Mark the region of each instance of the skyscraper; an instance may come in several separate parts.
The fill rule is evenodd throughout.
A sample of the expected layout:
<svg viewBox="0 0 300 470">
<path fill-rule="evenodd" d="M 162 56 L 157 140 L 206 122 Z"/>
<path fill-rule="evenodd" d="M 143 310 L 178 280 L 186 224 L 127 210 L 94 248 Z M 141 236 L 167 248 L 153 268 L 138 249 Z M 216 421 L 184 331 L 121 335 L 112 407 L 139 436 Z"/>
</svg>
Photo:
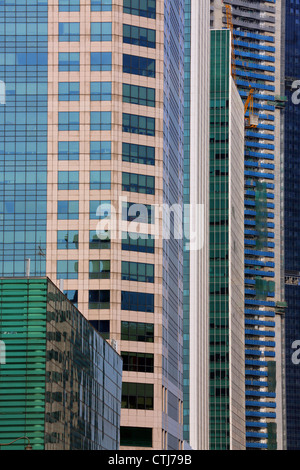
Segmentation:
<svg viewBox="0 0 300 470">
<path fill-rule="evenodd" d="M 245 129 L 244 175 L 245 191 L 244 195 L 245 215 L 245 338 L 246 392 L 245 396 L 246 412 L 247 449 L 271 449 L 284 447 L 283 352 L 284 322 L 283 254 L 282 219 L 283 221 L 282 163 L 283 148 L 281 87 L 283 72 L 281 57 L 282 47 L 282 13 L 284 5 L 280 2 L 248 2 L 236 0 L 228 1 L 214 0 L 211 4 L 211 28 L 232 28 L 233 33 L 234 59 L 236 81 L 241 96 L 245 102 L 251 89 L 254 99 L 253 109 L 259 120 L 257 127 Z M 226 5 L 231 5 L 231 13 L 226 20 Z M 245 116 L 249 120 L 249 109 Z"/>
<path fill-rule="evenodd" d="M 286 333 L 285 337 L 286 355 L 286 421 L 287 425 L 286 436 L 288 450 L 300 450 L 300 432 L 299 428 L 300 410 L 299 402 L 300 392 L 300 367 L 298 363 L 299 354 L 296 353 L 299 348 L 300 308 L 300 260 L 299 237 L 299 140 L 300 115 L 299 98 L 299 78 L 300 43 L 299 36 L 300 8 L 296 1 L 286 0 L 285 64 L 285 95 L 287 100 L 285 110 L 285 159 L 284 163 L 285 183 L 285 199 L 284 204 L 285 214 L 285 294 L 288 307 L 286 314 Z M 292 358 L 295 353 L 295 359 Z"/>
<path fill-rule="evenodd" d="M 184 0 L 37 0 L 14 2 L 3 0 L 0 4 L 0 79 L 6 83 L 6 105 L 1 108 L 0 122 L 1 186 L 1 276 L 25 275 L 25 258 L 31 258 L 31 275 L 47 274 L 55 284 L 60 283 L 68 297 L 105 337 L 111 341 L 123 357 L 123 392 L 121 422 L 121 447 L 168 449 L 175 450 L 183 447 L 183 314 L 182 309 L 183 239 L 150 237 L 155 227 L 163 225 L 161 206 L 183 205 L 184 43 Z M 179 222 L 171 210 L 170 223 L 172 229 Z"/>
<path fill-rule="evenodd" d="M 243 203 L 243 162 L 242 158 L 244 145 L 244 115 L 243 104 L 231 75 L 231 31 L 213 30 L 211 34 L 210 123 L 210 199 L 209 210 L 210 216 L 209 227 L 210 233 L 209 248 L 210 254 L 209 265 L 210 305 L 209 310 L 210 398 L 210 450 L 244 450 L 246 441 L 245 426 L 245 370 L 243 345 L 244 333 L 243 308 L 244 304 L 243 287 L 244 272 L 243 235 L 244 224 Z"/>
</svg>

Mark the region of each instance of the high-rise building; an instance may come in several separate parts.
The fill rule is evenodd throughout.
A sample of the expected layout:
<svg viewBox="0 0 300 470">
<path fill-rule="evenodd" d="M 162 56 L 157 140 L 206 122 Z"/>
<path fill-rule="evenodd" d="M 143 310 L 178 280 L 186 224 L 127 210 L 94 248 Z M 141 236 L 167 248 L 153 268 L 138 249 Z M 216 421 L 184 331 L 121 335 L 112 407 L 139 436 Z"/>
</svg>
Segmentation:
<svg viewBox="0 0 300 470">
<path fill-rule="evenodd" d="M 47 274 L 55 284 L 63 283 L 64 292 L 87 318 L 117 347 L 123 359 L 123 395 L 128 394 L 121 413 L 121 448 L 181 449 L 183 445 L 183 240 L 179 237 L 153 239 L 150 234 L 163 224 L 161 206 L 183 205 L 184 75 L 184 0 L 47 0 L 17 1 L 0 1 L 0 80 L 6 84 L 6 105 L 0 107 L 1 203 L 1 276 L 25 275 L 25 258 L 31 258 L 31 275 Z M 170 216 L 170 228 L 181 226 L 175 207 Z"/>
<path fill-rule="evenodd" d="M 24 435 L 28 439 L 33 450 L 118 450 L 120 441 L 120 426 L 122 375 L 122 359 L 62 293 L 48 278 L 0 278 L 0 338 L 3 349 L 0 365 L 0 436 L 1 450 L 24 450 Z"/>
<path fill-rule="evenodd" d="M 284 447 L 284 349 L 283 345 L 284 331 L 283 243 L 282 229 L 283 211 L 283 169 L 282 84 L 283 71 L 282 60 L 283 2 L 224 0 L 212 0 L 211 5 L 211 28 L 232 28 L 236 84 L 242 99 L 246 102 L 251 88 L 254 100 L 253 110 L 258 118 L 258 126 L 245 129 L 244 174 L 244 199 L 245 221 L 244 239 L 245 267 L 245 338 L 246 392 L 245 391 L 247 449 L 280 449 Z M 231 5 L 227 18 L 225 5 Z M 249 122 L 249 108 L 246 113 L 246 118 Z"/>
<path fill-rule="evenodd" d="M 209 0 L 185 0 L 185 97 L 184 176 L 184 203 L 190 206 L 190 211 L 185 212 L 185 216 L 188 220 L 191 233 L 199 233 L 199 243 L 196 250 L 190 250 L 190 240 L 186 238 L 184 246 L 184 275 L 183 279 L 184 291 L 183 301 L 184 321 L 184 417 L 184 440 L 190 443 L 193 449 L 201 449 L 205 450 L 209 448 L 209 339 L 208 335 L 209 325 L 209 169 L 209 95 L 210 59 Z"/>
<path fill-rule="evenodd" d="M 244 223 L 243 202 L 243 189 L 244 107 L 231 74 L 231 33 L 227 30 L 213 30 L 211 34 L 210 123 L 210 166 L 209 241 L 209 358 L 210 371 L 209 382 L 210 393 L 209 407 L 210 417 L 209 430 L 211 450 L 244 450 L 246 441 L 245 424 L 245 375 L 243 293 L 244 267 L 243 238 Z"/>
<path fill-rule="evenodd" d="M 300 220 L 299 203 L 300 194 L 299 183 L 299 176 L 300 114 L 299 86 L 300 75 L 299 71 L 300 51 L 299 29 L 300 21 L 300 9 L 298 3 L 291 0 L 286 0 L 285 61 L 285 94 L 286 98 L 284 135 L 285 139 L 285 156 L 284 165 L 285 181 L 284 190 L 285 198 L 284 202 L 285 216 L 285 293 L 287 305 L 285 330 L 286 362 L 286 436 L 287 450 L 300 450 L 300 431 L 299 427 L 300 413 L 300 372 L 299 357 L 300 321 L 300 271 L 299 224 Z"/>
</svg>

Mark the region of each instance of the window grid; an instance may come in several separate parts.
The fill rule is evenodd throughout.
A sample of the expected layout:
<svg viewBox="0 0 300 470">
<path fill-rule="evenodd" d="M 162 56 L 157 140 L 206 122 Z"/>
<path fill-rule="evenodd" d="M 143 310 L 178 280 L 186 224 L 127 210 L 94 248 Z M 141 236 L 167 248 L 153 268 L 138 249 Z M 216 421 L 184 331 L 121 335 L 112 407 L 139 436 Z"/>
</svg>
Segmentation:
<svg viewBox="0 0 300 470">
<path fill-rule="evenodd" d="M 92 22 L 91 25 L 91 39 L 92 43 L 94 41 L 99 42 L 99 41 L 103 42 L 107 41 L 108 42 L 112 40 L 112 23 L 110 22 Z"/>
<path fill-rule="evenodd" d="M 78 231 L 66 230 L 61 230 L 57 232 L 57 249 L 60 250 L 71 250 L 78 249 Z"/>
<path fill-rule="evenodd" d="M 133 409 L 154 410 L 154 384 L 130 383 L 122 382 L 122 409 Z"/>
<path fill-rule="evenodd" d="M 111 172 L 109 171 L 90 171 L 90 190 L 107 190 L 111 189 Z"/>
<path fill-rule="evenodd" d="M 146 253 L 154 254 L 155 250 L 155 240 L 151 238 L 151 235 L 141 234 L 122 232 L 122 250 L 127 251 Z"/>
<path fill-rule="evenodd" d="M 108 260 L 93 260 L 89 261 L 89 279 L 110 279 L 110 261 Z"/>
<path fill-rule="evenodd" d="M 123 370 L 126 371 L 135 372 L 154 373 L 154 355 L 152 354 L 141 353 L 131 352 L 120 352 L 123 360 Z"/>
<path fill-rule="evenodd" d="M 122 191 L 133 192 L 144 194 L 155 195 L 155 177 L 151 176 L 144 175 L 131 173 L 127 173 L 123 172 L 122 175 Z"/>
<path fill-rule="evenodd" d="M 141 47 L 156 48 L 156 30 L 140 27 L 124 24 L 123 27 L 123 42 L 129 44 L 136 45 Z"/>
<path fill-rule="evenodd" d="M 146 342 L 150 343 L 154 343 L 154 324 L 139 323 L 133 322 L 127 322 L 121 321 L 121 340 L 128 341 Z"/>
<path fill-rule="evenodd" d="M 154 264 L 138 263 L 134 262 L 122 261 L 122 272 L 121 279 L 130 281 L 150 283 L 154 283 Z"/>
<path fill-rule="evenodd" d="M 155 67 L 156 69 L 155 59 L 148 58 L 144 57 L 125 54 L 123 54 L 123 73 L 126 73 L 153 78 L 155 78 Z"/>
<path fill-rule="evenodd" d="M 122 146 L 122 160 L 128 162 L 149 165 L 155 165 L 155 148 L 147 146 L 139 145 L 135 144 L 123 143 Z"/>
<path fill-rule="evenodd" d="M 150 88 L 139 86 L 127 84 L 123 84 L 123 102 L 134 104 L 142 106 L 155 107 L 155 88 Z"/>
<path fill-rule="evenodd" d="M 123 132 L 149 136 L 155 136 L 155 118 L 137 115 L 123 113 Z"/>
<path fill-rule="evenodd" d="M 122 291 L 121 298 L 121 309 L 127 311 L 145 312 L 150 313 L 154 313 L 154 294 L 141 293 L 137 292 L 126 291 Z"/>
</svg>

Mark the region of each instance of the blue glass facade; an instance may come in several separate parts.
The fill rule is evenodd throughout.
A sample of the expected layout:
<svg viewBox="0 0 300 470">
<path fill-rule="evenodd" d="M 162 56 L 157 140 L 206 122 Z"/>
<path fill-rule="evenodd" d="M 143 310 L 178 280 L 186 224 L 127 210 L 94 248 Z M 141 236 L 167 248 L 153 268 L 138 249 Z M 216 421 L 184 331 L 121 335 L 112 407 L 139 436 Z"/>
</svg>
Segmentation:
<svg viewBox="0 0 300 470">
<path fill-rule="evenodd" d="M 296 100 L 299 96 L 298 87 L 292 88 L 294 82 L 300 79 L 299 65 L 300 61 L 300 39 L 299 35 L 300 21 L 300 7 L 297 1 L 291 0 L 286 0 L 285 77 L 285 94 L 287 98 L 285 113 L 285 161 L 284 165 L 285 179 L 285 285 L 285 294 L 288 307 L 285 321 L 286 328 L 285 333 L 286 355 L 286 413 L 287 435 L 287 450 L 300 450 L 300 366 L 292 362 L 292 356 L 295 351 L 292 347 L 294 341 L 299 340 L 300 336 L 300 246 L 299 242 L 300 218 L 299 206 L 300 192 L 299 182 L 300 176 L 300 156 L 299 152 L 300 144 L 300 107 L 293 97 L 294 92 Z"/>
<path fill-rule="evenodd" d="M 278 105 L 276 97 L 276 60 L 280 55 L 275 46 L 275 34 L 280 35 L 275 26 L 276 21 L 275 12 L 280 16 L 281 2 L 262 0 L 255 2 L 242 2 L 233 0 L 224 2 L 223 11 L 222 28 L 228 28 L 224 5 L 231 3 L 236 73 L 236 82 L 240 95 L 245 103 L 249 93 L 249 85 L 254 89 L 254 112 L 258 117 L 258 127 L 245 129 L 245 203 L 245 349 L 246 383 L 246 429 L 247 449 L 276 449 L 276 367 L 281 368 L 281 358 L 275 358 L 276 339 L 275 334 L 275 317 L 280 297 L 275 296 L 275 282 L 279 267 L 275 263 L 275 259 L 280 249 L 280 239 L 275 246 L 275 233 L 280 230 L 275 224 L 275 211 L 280 211 L 280 207 L 275 207 L 276 192 L 280 191 L 279 184 L 275 188 L 275 172 L 281 170 L 275 164 L 281 149 L 275 146 L 275 136 L 278 131 L 275 126 L 275 121 L 279 122 Z M 210 25 L 220 27 L 214 21 L 213 11 Z M 245 115 L 249 119 L 249 109 Z M 277 292 L 281 291 L 278 284 Z"/>
<path fill-rule="evenodd" d="M 47 0 L 0 0 L 0 80 L 6 84 L 6 105 L 0 105 L 0 276 L 25 275 L 25 258 L 31 258 L 31 273 L 36 275 L 45 274 L 47 166 L 47 88 L 48 38 L 47 34 L 48 6 Z"/>
</svg>

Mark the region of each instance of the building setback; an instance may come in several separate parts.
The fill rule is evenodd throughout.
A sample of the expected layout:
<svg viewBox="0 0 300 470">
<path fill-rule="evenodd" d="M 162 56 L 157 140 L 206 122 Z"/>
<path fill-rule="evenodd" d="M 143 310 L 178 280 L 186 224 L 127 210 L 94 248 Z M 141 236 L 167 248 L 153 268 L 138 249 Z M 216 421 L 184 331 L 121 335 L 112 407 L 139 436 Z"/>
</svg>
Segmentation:
<svg viewBox="0 0 300 470">
<path fill-rule="evenodd" d="M 122 377 L 122 359 L 51 281 L 45 278 L 0 279 L 0 339 L 5 346 L 0 368 L 0 441 L 3 445 L 26 435 L 34 450 L 118 450 L 120 441 L 120 424 Z M 24 449 L 24 443 L 22 439 L 11 445 L 0 449 L 15 450 Z"/>
<path fill-rule="evenodd" d="M 245 338 L 246 392 L 245 396 L 247 449 L 282 449 L 284 445 L 284 351 L 283 347 L 284 329 L 283 242 L 282 224 L 283 220 L 283 168 L 282 97 L 281 99 L 283 70 L 281 56 L 282 49 L 283 3 L 266 1 L 248 2 L 237 0 L 226 1 L 214 0 L 211 4 L 211 28 L 227 28 L 225 5 L 231 5 L 235 55 L 236 81 L 241 97 L 245 101 L 249 93 L 249 84 L 254 89 L 254 112 L 259 118 L 258 127 L 245 130 L 244 173 L 245 191 L 244 195 L 245 225 L 244 236 L 245 242 Z"/>
</svg>

